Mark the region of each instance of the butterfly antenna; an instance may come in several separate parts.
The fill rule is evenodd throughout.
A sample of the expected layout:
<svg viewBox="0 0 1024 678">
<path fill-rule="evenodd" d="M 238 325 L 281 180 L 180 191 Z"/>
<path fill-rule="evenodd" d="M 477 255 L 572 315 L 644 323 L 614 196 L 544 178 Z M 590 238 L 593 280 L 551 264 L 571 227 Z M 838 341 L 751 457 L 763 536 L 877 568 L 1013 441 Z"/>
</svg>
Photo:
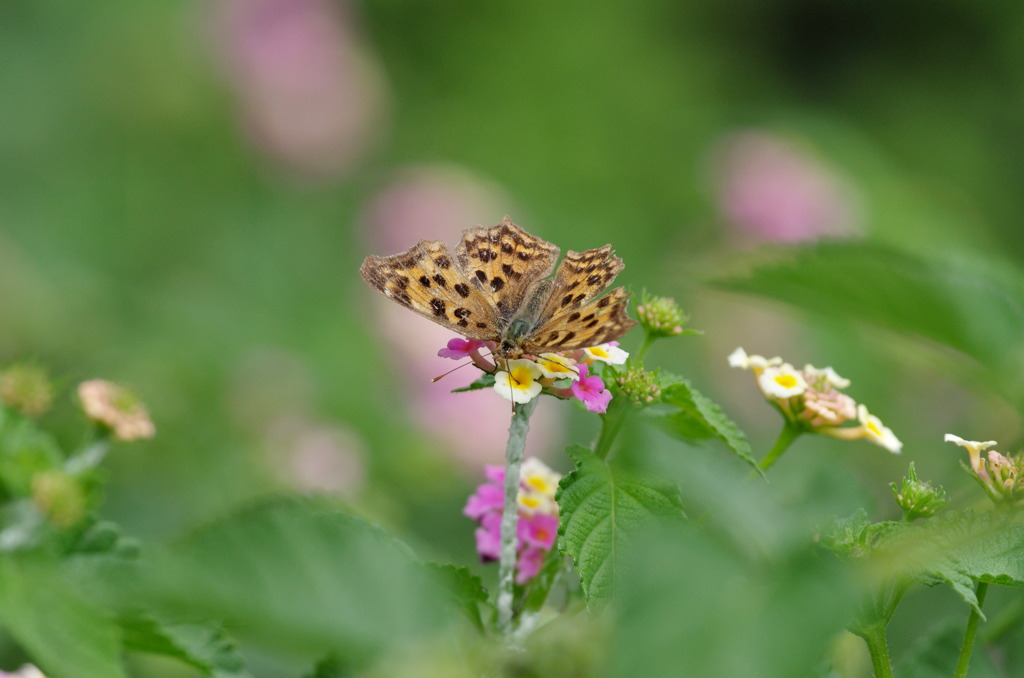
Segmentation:
<svg viewBox="0 0 1024 678">
<path fill-rule="evenodd" d="M 469 362 L 463 363 L 448 371 L 442 374 L 431 379 L 431 383 L 435 383 L 450 374 L 468 365 L 472 365 L 473 363 L 471 359 Z"/>
<path fill-rule="evenodd" d="M 572 372 L 578 376 L 579 372 L 578 368 L 574 365 L 569 365 L 558 361 L 552 358 L 542 358 L 539 360 L 542 360 L 553 363 L 562 367 L 567 370 Z"/>
</svg>

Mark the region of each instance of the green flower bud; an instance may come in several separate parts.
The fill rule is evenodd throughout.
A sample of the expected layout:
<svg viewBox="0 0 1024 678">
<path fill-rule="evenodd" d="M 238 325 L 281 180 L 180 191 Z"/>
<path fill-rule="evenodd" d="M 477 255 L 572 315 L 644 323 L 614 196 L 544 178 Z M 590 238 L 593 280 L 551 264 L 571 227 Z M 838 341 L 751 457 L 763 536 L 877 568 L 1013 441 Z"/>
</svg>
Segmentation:
<svg viewBox="0 0 1024 678">
<path fill-rule="evenodd" d="M 897 503 L 903 511 L 905 520 L 909 521 L 922 517 L 932 517 L 949 502 L 942 486 L 935 487 L 926 481 L 919 481 L 916 472 L 914 464 L 912 461 L 909 466 L 907 474 L 898 490 L 895 483 L 890 483 Z"/>
<path fill-rule="evenodd" d="M 53 400 L 53 387 L 43 368 L 28 364 L 15 364 L 0 372 L 0 402 L 9 407 L 27 416 L 34 417 L 40 416 L 50 408 Z"/>
<path fill-rule="evenodd" d="M 58 470 L 50 470 L 37 473 L 32 480 L 32 489 L 33 499 L 41 512 L 46 515 L 53 524 L 59 528 L 65 528 L 75 525 L 85 516 L 87 506 L 84 490 L 75 479 Z"/>
<path fill-rule="evenodd" d="M 616 380 L 624 396 L 637 405 L 646 405 L 654 402 L 660 397 L 661 391 L 658 382 L 657 374 L 633 367 L 628 369 L 626 373 Z"/>
<path fill-rule="evenodd" d="M 645 290 L 641 296 L 641 302 L 636 310 L 638 321 L 651 337 L 665 337 L 676 336 L 684 333 L 683 327 L 689 319 L 674 299 L 668 297 L 650 296 Z"/>
</svg>

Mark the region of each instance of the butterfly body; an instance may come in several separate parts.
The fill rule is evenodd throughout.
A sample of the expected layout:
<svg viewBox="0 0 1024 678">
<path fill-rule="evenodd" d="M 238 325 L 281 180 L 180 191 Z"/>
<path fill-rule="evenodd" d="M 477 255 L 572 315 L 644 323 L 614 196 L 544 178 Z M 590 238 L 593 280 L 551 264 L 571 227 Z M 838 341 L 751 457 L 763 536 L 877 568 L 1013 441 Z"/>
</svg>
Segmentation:
<svg viewBox="0 0 1024 678">
<path fill-rule="evenodd" d="M 523 230 L 507 217 L 495 227 L 466 229 L 453 255 L 442 241 L 422 241 L 407 251 L 386 257 L 368 256 L 359 270 L 365 281 L 390 299 L 458 333 L 476 340 L 495 342 L 499 356 L 507 358 L 578 349 L 616 340 L 635 324 L 626 313 L 627 292 L 620 286 L 603 295 L 624 265 L 608 246 L 580 252 L 570 251 L 555 270 L 560 248 Z"/>
</svg>

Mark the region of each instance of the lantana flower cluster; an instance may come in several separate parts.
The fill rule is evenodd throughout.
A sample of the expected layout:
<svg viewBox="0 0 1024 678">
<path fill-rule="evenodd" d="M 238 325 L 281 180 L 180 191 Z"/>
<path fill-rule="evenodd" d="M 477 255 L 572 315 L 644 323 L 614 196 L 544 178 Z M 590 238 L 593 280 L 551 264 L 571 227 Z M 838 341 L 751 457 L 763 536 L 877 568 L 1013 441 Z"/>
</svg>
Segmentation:
<svg viewBox="0 0 1024 678">
<path fill-rule="evenodd" d="M 995 503 L 1010 505 L 1024 502 L 1024 455 L 1007 456 L 991 448 L 998 444 L 995 440 L 982 442 L 965 440 L 953 434 L 946 434 L 944 440 L 948 442 L 952 442 L 968 450 L 971 473 Z"/>
<path fill-rule="evenodd" d="M 437 353 L 439 357 L 455 359 L 470 358 L 478 368 L 494 376 L 494 390 L 505 399 L 521 404 L 529 402 L 544 392 L 566 399 L 573 398 L 580 400 L 590 412 L 605 413 L 612 396 L 601 377 L 590 373 L 590 366 L 597 362 L 613 365 L 625 364 L 629 354 L 613 342 L 562 353 L 545 353 L 535 356 L 524 354 L 521 358 L 492 362 L 481 352 L 486 349 L 493 357 L 496 347 L 493 343 L 455 337 Z"/>
<path fill-rule="evenodd" d="M 767 400 L 775 406 L 789 423 L 800 430 L 848 440 L 865 439 L 894 453 L 901 453 L 903 443 L 875 416 L 871 415 L 866 406 L 855 401 L 842 390 L 850 385 L 850 381 L 839 376 L 832 367 L 818 368 L 808 364 L 801 371 L 779 357 L 768 358 L 758 355 L 748 355 L 743 348 L 737 348 L 728 358 L 730 366 L 749 370 L 754 373 L 758 387 Z"/>
<path fill-rule="evenodd" d="M 517 504 L 518 509 L 516 583 L 523 585 L 537 575 L 554 544 L 558 527 L 558 507 L 554 495 L 561 477 L 538 459 L 531 456 L 525 460 L 521 467 Z M 480 524 L 475 533 L 477 550 L 483 563 L 500 560 L 501 540 L 501 524 L 504 496 L 504 467 L 487 465 L 485 469 L 486 482 L 480 485 L 468 500 L 462 513 Z"/>
<path fill-rule="evenodd" d="M 78 390 L 78 395 L 84 412 L 92 420 L 111 432 L 116 439 L 124 442 L 152 438 L 155 434 L 155 427 L 144 404 L 129 390 L 106 380 L 95 379 L 80 383 Z"/>
</svg>

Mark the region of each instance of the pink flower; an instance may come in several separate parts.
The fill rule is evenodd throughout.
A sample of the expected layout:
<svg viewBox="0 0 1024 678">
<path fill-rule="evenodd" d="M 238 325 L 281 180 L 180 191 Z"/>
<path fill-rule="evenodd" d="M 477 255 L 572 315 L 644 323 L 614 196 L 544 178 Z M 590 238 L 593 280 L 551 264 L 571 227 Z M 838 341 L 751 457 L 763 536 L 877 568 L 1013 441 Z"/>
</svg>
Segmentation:
<svg viewBox="0 0 1024 678">
<path fill-rule="evenodd" d="M 548 551 L 537 547 L 530 547 L 523 550 L 519 555 L 516 568 L 517 570 L 516 583 L 521 585 L 527 582 L 538 574 L 543 564 Z"/>
<path fill-rule="evenodd" d="M 543 564 L 547 554 L 554 546 L 558 528 L 558 508 L 554 498 L 560 476 L 537 459 L 531 457 L 524 462 L 520 476 L 516 532 L 518 560 L 516 582 L 522 585 L 535 576 Z M 501 524 L 504 501 L 504 468 L 499 466 L 487 466 L 484 471 L 488 481 L 479 486 L 467 502 L 462 514 L 478 522 L 478 527 L 475 532 L 476 548 L 482 562 L 488 563 L 499 559 L 501 546 Z"/>
<path fill-rule="evenodd" d="M 716 191 L 720 210 L 740 238 L 758 241 L 795 242 L 850 235 L 857 231 L 858 216 L 850 187 L 833 171 L 806 149 L 783 137 L 762 131 L 753 130 L 736 133 L 724 141 L 717 155 Z"/>
<path fill-rule="evenodd" d="M 504 492 L 501 482 L 497 483 L 486 483 L 479 486 L 474 494 L 470 496 L 463 511 L 464 515 L 474 520 L 480 520 L 486 513 L 496 511 L 501 512 L 503 508 Z"/>
<path fill-rule="evenodd" d="M 605 413 L 612 396 L 611 392 L 605 388 L 604 384 L 600 377 L 594 376 L 588 376 L 589 368 L 584 364 L 580 364 L 580 379 L 572 383 L 570 388 L 574 396 L 582 402 L 590 412 L 601 414 Z"/>
<path fill-rule="evenodd" d="M 484 345 L 485 343 L 477 340 L 458 338 L 453 338 L 447 342 L 447 347 L 439 350 L 437 354 L 440 357 L 458 360 L 469 357 L 471 353 Z"/>
<path fill-rule="evenodd" d="M 387 117 L 383 71 L 364 43 L 346 3 L 327 0 L 219 0 L 213 4 L 213 40 L 227 78 L 237 98 L 243 125 L 252 144 L 284 165 L 308 176 L 338 176 L 352 170 L 381 134 L 382 123 Z"/>
<path fill-rule="evenodd" d="M 501 515 L 500 511 L 483 514 L 480 519 L 480 526 L 475 532 L 477 550 L 482 562 L 486 563 L 498 560 L 500 556 L 501 534 Z"/>
<path fill-rule="evenodd" d="M 517 536 L 522 543 L 532 546 L 550 550 L 553 545 L 557 535 L 558 523 L 558 517 L 547 514 L 536 514 L 529 517 L 520 517 L 517 527 Z"/>
</svg>

